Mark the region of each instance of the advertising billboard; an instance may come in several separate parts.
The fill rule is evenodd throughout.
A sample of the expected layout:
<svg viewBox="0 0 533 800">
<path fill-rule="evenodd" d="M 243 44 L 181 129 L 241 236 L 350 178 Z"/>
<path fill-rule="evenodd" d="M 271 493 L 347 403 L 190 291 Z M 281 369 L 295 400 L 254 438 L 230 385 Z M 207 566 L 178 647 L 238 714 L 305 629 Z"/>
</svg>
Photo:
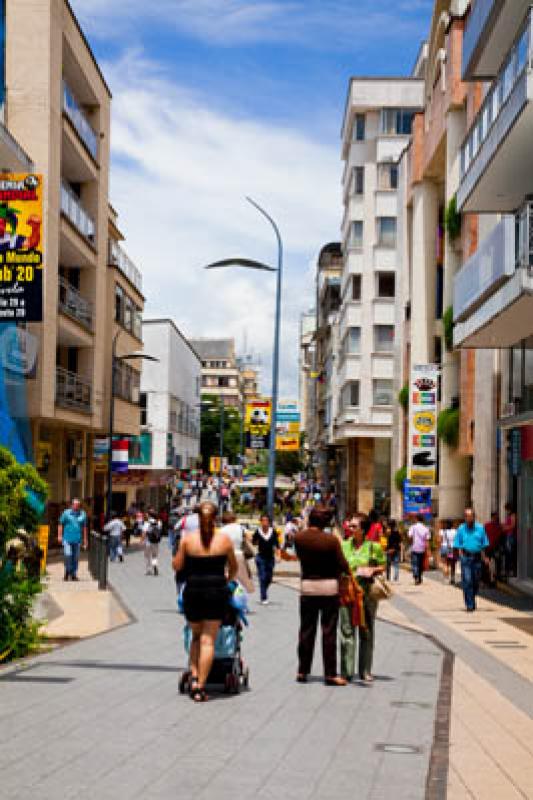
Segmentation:
<svg viewBox="0 0 533 800">
<path fill-rule="evenodd" d="M 245 419 L 246 445 L 248 449 L 267 449 L 269 445 L 272 412 L 270 399 L 261 398 L 249 401 L 246 405 Z"/>
<path fill-rule="evenodd" d="M 427 365 L 414 365 L 411 372 L 409 406 L 409 466 L 408 475 L 411 485 L 417 487 L 432 487 L 436 485 L 437 469 L 437 396 L 438 390 L 439 368 L 435 363 Z"/>
<path fill-rule="evenodd" d="M 26 174 L 5 174 L 0 177 L 0 323 L 13 322 L 43 322 L 43 316 L 42 187 L 42 175 Z"/>
</svg>

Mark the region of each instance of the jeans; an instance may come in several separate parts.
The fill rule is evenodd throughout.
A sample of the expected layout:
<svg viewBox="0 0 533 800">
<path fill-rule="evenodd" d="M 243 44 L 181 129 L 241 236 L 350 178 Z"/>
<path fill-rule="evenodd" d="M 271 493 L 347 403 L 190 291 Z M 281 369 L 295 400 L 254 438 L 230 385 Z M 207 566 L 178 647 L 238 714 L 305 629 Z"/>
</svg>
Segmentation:
<svg viewBox="0 0 533 800">
<path fill-rule="evenodd" d="M 63 542 L 65 567 L 66 576 L 77 577 L 80 548 L 80 542 L 73 543 Z"/>
<path fill-rule="evenodd" d="M 256 558 L 256 563 L 260 587 L 260 597 L 261 601 L 265 601 L 268 599 L 267 594 L 269 586 L 272 582 L 274 567 L 274 560 L 267 560 L 258 555 Z"/>
<path fill-rule="evenodd" d="M 386 576 L 389 581 L 391 577 L 391 570 L 393 571 L 394 581 L 399 581 L 400 563 L 400 552 L 395 552 L 391 554 L 387 554 L 387 559 Z"/>
<path fill-rule="evenodd" d="M 312 596 L 300 595 L 300 626 L 298 652 L 298 659 L 299 663 L 298 670 L 299 674 L 308 675 L 311 671 L 319 614 L 321 619 L 324 672 L 325 678 L 337 677 L 337 629 L 339 609 L 339 601 L 338 596 Z"/>
<path fill-rule="evenodd" d="M 117 556 L 122 555 L 121 540 L 120 536 L 113 535 L 109 537 L 110 560 L 113 562 L 117 559 Z"/>
<path fill-rule="evenodd" d="M 423 572 L 423 565 L 424 561 L 425 553 L 412 552 L 411 556 L 412 564 L 412 570 L 413 576 L 416 582 L 422 582 Z"/>
<path fill-rule="evenodd" d="M 481 557 L 478 555 L 472 555 L 464 554 L 461 559 L 462 579 L 462 584 L 466 608 L 469 610 L 475 610 L 476 606 L 476 597 L 479 591 L 479 587 L 481 576 Z"/>
</svg>

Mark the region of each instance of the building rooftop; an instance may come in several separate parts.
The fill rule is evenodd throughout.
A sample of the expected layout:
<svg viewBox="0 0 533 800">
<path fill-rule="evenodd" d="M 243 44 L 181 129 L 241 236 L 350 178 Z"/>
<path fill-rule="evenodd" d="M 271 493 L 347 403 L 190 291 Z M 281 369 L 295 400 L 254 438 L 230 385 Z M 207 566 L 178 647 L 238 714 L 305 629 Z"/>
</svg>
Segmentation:
<svg viewBox="0 0 533 800">
<path fill-rule="evenodd" d="M 192 346 L 199 355 L 202 360 L 219 359 L 235 359 L 235 340 L 232 338 L 225 338 L 221 339 L 204 337 L 206 338 L 194 338 L 190 340 Z"/>
<path fill-rule="evenodd" d="M 153 319 L 143 319 L 142 323 L 143 327 L 150 325 L 158 326 L 159 325 L 168 326 L 172 328 L 189 348 L 200 362 L 201 361 L 201 357 L 195 348 L 191 340 L 187 339 L 180 330 L 172 319 L 168 318 L 155 318 Z"/>
</svg>

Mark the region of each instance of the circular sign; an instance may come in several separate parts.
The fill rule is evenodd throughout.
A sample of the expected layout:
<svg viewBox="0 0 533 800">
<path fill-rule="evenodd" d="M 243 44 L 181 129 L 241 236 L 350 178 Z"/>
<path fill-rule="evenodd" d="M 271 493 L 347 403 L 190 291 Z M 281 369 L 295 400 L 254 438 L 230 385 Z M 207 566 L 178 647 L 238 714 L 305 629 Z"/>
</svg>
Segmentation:
<svg viewBox="0 0 533 800">
<path fill-rule="evenodd" d="M 414 417 L 413 422 L 415 429 L 421 433 L 430 433 L 435 429 L 436 421 L 435 413 L 428 411 L 418 412 Z"/>
</svg>

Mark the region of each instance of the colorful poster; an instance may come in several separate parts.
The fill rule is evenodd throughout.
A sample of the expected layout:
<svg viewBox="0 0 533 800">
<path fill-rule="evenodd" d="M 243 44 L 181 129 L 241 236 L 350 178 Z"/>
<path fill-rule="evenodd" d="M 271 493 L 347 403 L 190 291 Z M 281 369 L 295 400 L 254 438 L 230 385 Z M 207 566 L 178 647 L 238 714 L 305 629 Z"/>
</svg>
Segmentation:
<svg viewBox="0 0 533 800">
<path fill-rule="evenodd" d="M 412 487 L 431 487 L 436 485 L 437 469 L 437 403 L 439 368 L 437 364 L 413 365 L 410 384 L 409 411 L 409 480 Z"/>
<path fill-rule="evenodd" d="M 290 435 L 292 434 L 283 435 L 277 434 L 276 439 L 276 450 L 282 452 L 292 452 L 299 451 L 300 447 L 300 439 L 299 435 Z"/>
<path fill-rule="evenodd" d="M 416 514 L 422 514 L 426 516 L 431 516 L 432 512 L 432 492 L 431 487 L 426 487 L 412 486 L 408 480 L 404 481 L 403 496 L 403 515 L 406 519 L 409 515 Z"/>
<path fill-rule="evenodd" d="M 0 177 L 0 323 L 9 322 L 43 322 L 43 317 L 42 189 L 42 176 L 33 174 L 8 174 Z"/>
<path fill-rule="evenodd" d="M 262 398 L 249 401 L 246 406 L 245 420 L 246 440 L 246 446 L 250 449 L 267 449 L 269 445 L 272 412 L 271 405 L 271 400 Z"/>
</svg>

